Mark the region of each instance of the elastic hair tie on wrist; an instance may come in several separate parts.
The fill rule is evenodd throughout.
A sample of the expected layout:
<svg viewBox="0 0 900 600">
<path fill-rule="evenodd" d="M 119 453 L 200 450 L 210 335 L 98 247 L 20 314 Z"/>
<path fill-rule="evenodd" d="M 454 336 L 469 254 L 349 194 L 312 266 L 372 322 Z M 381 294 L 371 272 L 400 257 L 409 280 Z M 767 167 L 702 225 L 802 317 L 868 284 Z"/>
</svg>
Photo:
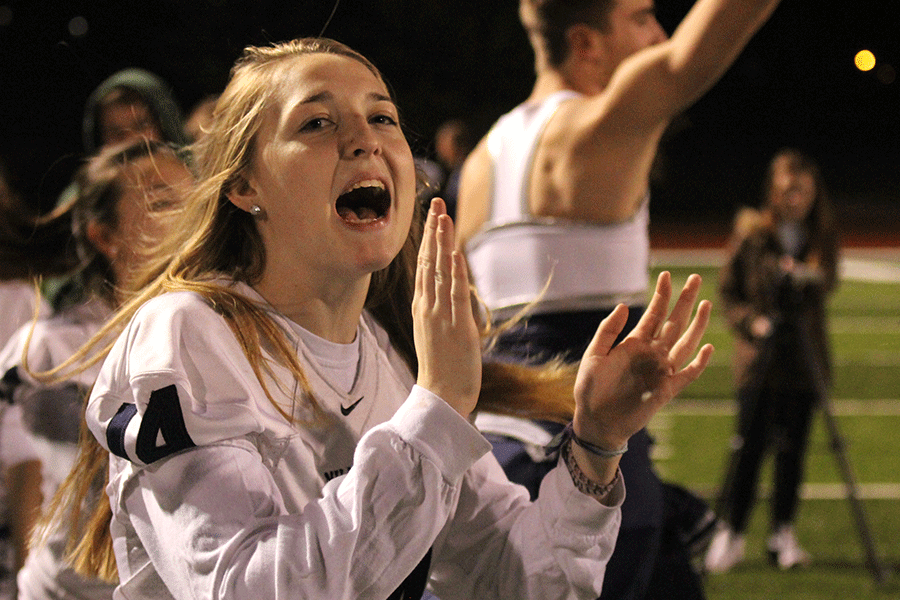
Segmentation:
<svg viewBox="0 0 900 600">
<path fill-rule="evenodd" d="M 548 454 L 560 448 L 565 441 L 570 440 L 578 445 L 591 454 L 604 458 L 613 458 L 618 457 L 627 452 L 628 448 L 627 441 L 621 448 L 614 450 L 607 450 L 582 439 L 575 435 L 573 427 L 573 422 L 569 422 L 561 432 L 555 436 L 546 449 Z"/>
</svg>

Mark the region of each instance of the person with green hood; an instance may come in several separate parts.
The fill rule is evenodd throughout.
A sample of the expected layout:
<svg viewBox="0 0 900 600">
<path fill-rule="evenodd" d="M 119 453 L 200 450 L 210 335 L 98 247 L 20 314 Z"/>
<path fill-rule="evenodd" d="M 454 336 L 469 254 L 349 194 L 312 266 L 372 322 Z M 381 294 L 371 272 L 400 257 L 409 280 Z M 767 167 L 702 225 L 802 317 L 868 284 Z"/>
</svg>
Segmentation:
<svg viewBox="0 0 900 600">
<path fill-rule="evenodd" d="M 84 151 L 88 154 L 94 154 L 102 147 L 111 143 L 120 143 L 136 137 L 144 137 L 151 140 L 165 142 L 178 146 L 184 145 L 189 141 L 184 131 L 182 114 L 169 85 L 159 76 L 140 68 L 128 68 L 114 73 L 106 79 L 92 92 L 85 105 L 82 130 Z"/>
<path fill-rule="evenodd" d="M 182 113 L 169 84 L 159 76 L 144 69 L 131 67 L 117 71 L 101 82 L 90 95 L 85 104 L 82 123 L 82 139 L 86 159 L 96 155 L 105 147 L 139 139 L 155 142 L 160 142 L 179 148 L 187 145 L 190 141 L 185 131 Z M 67 277 L 48 278 L 42 282 L 42 292 L 56 311 L 75 305 L 82 299 L 83 286 L 78 277 Z M 61 193 L 55 205 L 60 206 L 73 202 L 79 193 L 77 183 L 73 180 Z"/>
</svg>

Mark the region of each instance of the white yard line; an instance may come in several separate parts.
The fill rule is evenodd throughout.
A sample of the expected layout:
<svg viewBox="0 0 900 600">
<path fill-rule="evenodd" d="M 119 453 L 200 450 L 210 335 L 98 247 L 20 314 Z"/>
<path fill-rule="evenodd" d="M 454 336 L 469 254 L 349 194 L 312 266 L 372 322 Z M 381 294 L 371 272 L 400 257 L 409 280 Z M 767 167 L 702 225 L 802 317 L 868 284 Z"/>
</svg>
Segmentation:
<svg viewBox="0 0 900 600">
<path fill-rule="evenodd" d="M 715 402 L 692 400 L 680 400 L 675 403 L 666 406 L 655 416 L 650 428 L 656 440 L 653 453 L 653 460 L 662 462 L 660 466 L 664 471 L 665 461 L 672 458 L 674 450 L 670 441 L 670 432 L 676 425 L 673 420 L 678 417 L 732 417 L 736 414 L 734 401 Z M 862 400 L 847 399 L 833 401 L 833 408 L 835 416 L 900 417 L 900 399 Z M 848 491 L 844 483 L 813 483 L 805 482 L 800 490 L 802 499 L 821 500 L 844 500 L 848 498 Z M 857 495 L 861 500 L 900 500 L 900 483 L 886 482 L 856 483 Z M 711 495 L 717 492 L 707 483 L 694 486 L 688 485 L 700 493 Z M 759 498 L 768 498 L 771 493 L 771 486 L 762 482 L 759 492 Z"/>
<path fill-rule="evenodd" d="M 848 499 L 849 495 L 846 486 L 839 483 L 803 483 L 801 490 L 801 498 L 815 500 L 839 500 Z M 900 499 L 900 483 L 857 483 L 857 497 L 862 500 L 893 500 Z"/>
<path fill-rule="evenodd" d="M 847 248 L 842 253 L 840 268 L 840 278 L 865 281 L 894 283 L 900 282 L 900 251 L 896 248 Z M 724 263 L 726 256 L 724 249 L 651 249 L 651 264 L 655 267 L 665 266 L 682 267 L 688 266 L 717 267 Z"/>
<path fill-rule="evenodd" d="M 841 399 L 831 401 L 835 416 L 900 416 L 900 399 Z M 689 416 L 732 416 L 736 414 L 736 405 L 733 399 L 727 399 L 720 401 L 713 401 L 682 399 L 677 399 L 660 410 L 658 415 Z"/>
</svg>

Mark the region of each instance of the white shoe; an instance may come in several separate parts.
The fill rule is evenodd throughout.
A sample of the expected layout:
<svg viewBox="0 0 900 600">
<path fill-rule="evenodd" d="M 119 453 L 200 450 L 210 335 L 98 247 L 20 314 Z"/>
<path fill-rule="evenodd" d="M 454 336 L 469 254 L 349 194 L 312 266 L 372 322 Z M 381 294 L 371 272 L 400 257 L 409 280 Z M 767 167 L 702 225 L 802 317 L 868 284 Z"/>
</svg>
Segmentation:
<svg viewBox="0 0 900 600">
<path fill-rule="evenodd" d="M 811 555 L 800 546 L 796 538 L 793 527 L 789 524 L 778 526 L 767 542 L 768 554 L 771 562 L 784 570 L 796 567 L 805 567 L 811 563 Z"/>
<path fill-rule="evenodd" d="M 704 561 L 705 571 L 712 573 L 725 573 L 744 559 L 745 551 L 745 539 L 743 535 L 735 532 L 729 527 L 725 525 L 720 525 L 711 542 Z"/>
</svg>

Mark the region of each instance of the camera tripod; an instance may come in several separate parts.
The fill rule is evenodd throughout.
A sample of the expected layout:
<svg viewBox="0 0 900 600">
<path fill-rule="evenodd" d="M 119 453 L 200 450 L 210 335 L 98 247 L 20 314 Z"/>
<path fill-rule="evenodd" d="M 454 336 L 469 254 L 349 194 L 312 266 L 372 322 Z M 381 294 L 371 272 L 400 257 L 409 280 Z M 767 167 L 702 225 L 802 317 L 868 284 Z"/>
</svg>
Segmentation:
<svg viewBox="0 0 900 600">
<path fill-rule="evenodd" d="M 884 583 L 888 577 L 888 571 L 878 555 L 863 504 L 859 497 L 857 482 L 847 452 L 846 444 L 838 427 L 832 404 L 828 381 L 823 366 L 823 361 L 817 359 L 818 353 L 816 353 L 801 314 L 794 314 L 796 329 L 800 331 L 800 352 L 806 361 L 806 365 L 813 379 L 818 397 L 818 403 L 823 415 L 830 448 L 835 459 L 844 485 L 846 495 L 866 559 L 866 565 L 877 583 Z M 778 318 L 773 324 L 772 333 L 762 344 L 755 366 L 759 369 L 768 369 L 773 359 L 775 339 L 782 330 L 783 320 Z M 726 490 L 731 486 L 734 476 L 736 461 L 733 453 L 722 490 Z M 720 495 L 716 512 L 721 515 L 723 499 Z"/>
</svg>

